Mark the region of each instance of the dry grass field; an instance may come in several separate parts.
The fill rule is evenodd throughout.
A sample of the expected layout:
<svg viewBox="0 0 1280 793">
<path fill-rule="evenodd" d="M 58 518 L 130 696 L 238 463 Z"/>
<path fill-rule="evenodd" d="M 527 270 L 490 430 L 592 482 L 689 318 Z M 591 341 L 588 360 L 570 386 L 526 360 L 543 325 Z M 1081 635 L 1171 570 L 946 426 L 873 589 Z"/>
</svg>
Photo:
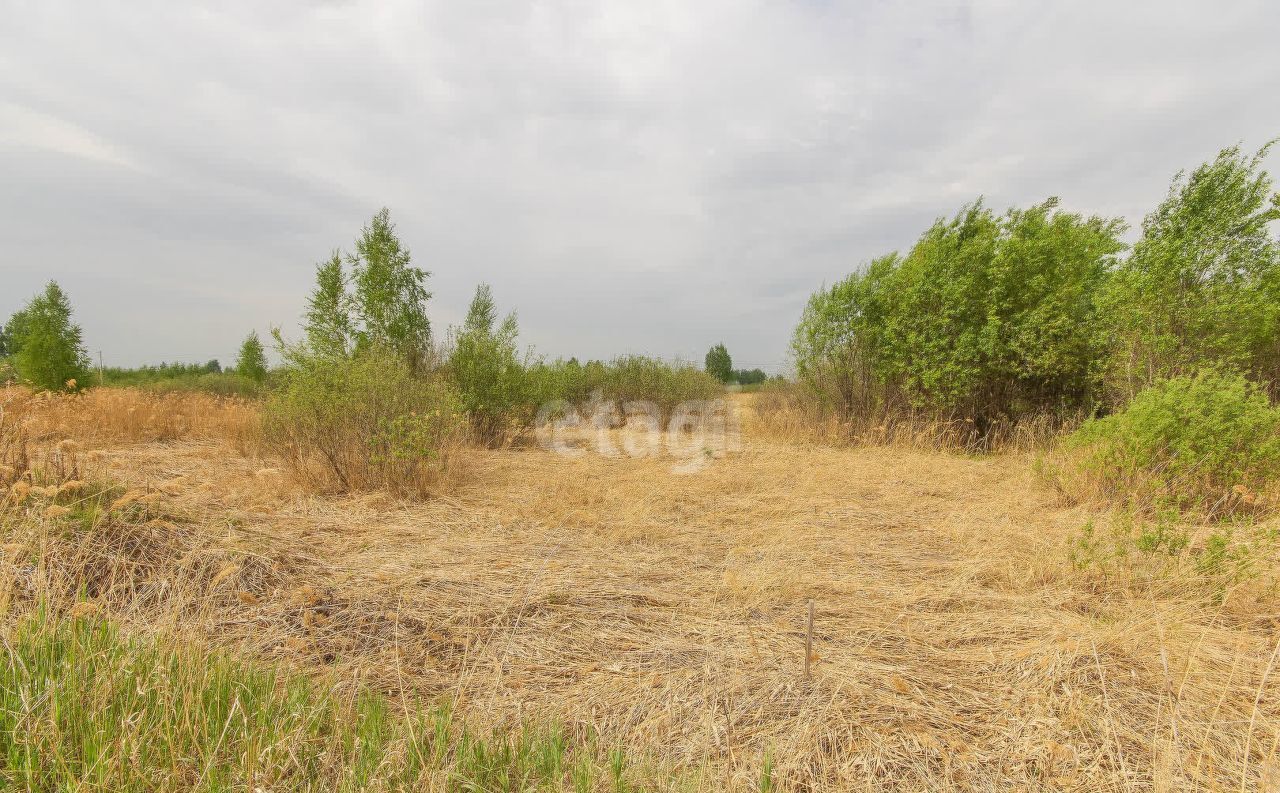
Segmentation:
<svg viewBox="0 0 1280 793">
<path fill-rule="evenodd" d="M 253 405 L 192 395 L 156 397 L 106 390 L 78 398 L 9 397 L 8 414 L 39 436 L 31 451 L 85 484 L 119 483 L 121 500 L 146 506 L 148 519 L 80 535 L 51 528 L 61 513 L 23 504 L 31 519 L 11 530 L 0 585 L 8 622 L 36 596 L 107 616 L 130 631 L 175 637 L 339 681 L 360 681 L 399 702 L 450 699 L 457 713 L 486 728 L 555 719 L 576 734 L 589 729 L 643 759 L 651 785 L 696 790 L 756 790 L 767 754 L 780 790 L 1280 790 L 1280 691 L 1274 563 L 1246 582 L 1214 587 L 1179 568 L 1138 559 L 1092 571 L 1073 565 L 1066 548 L 1087 522 L 1110 526 L 1108 513 L 1067 503 L 1038 480 L 1029 452 L 973 457 L 895 447 L 834 448 L 768 435 L 750 419 L 750 394 L 736 397 L 746 411 L 742 449 L 692 474 L 672 473 L 671 460 L 560 456 L 536 448 L 465 452 L 434 498 L 411 502 L 382 494 L 318 495 L 302 490 L 254 440 Z M 811 599 L 815 612 L 810 679 L 805 678 L 806 611 Z"/>
</svg>

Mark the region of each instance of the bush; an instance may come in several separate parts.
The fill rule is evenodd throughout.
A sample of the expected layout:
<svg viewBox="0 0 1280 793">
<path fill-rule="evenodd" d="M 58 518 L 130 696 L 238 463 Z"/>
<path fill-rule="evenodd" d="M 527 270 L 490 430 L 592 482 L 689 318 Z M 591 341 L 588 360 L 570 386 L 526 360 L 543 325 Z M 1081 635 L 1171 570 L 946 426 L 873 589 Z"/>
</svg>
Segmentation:
<svg viewBox="0 0 1280 793">
<path fill-rule="evenodd" d="M 264 437 L 302 481 L 320 489 L 345 491 L 380 488 L 423 495 L 435 483 L 466 434 L 465 419 L 458 396 L 452 387 L 440 377 L 416 375 L 398 352 L 372 348 L 347 358 L 310 358 L 294 353 L 281 387 L 270 395 L 263 411 Z"/>
<path fill-rule="evenodd" d="M 1163 380 L 1140 392 L 1123 412 L 1087 422 L 1063 443 L 1059 458 L 1050 469 L 1062 489 L 1075 496 L 1095 494 L 1137 509 L 1172 509 L 1218 515 L 1260 508 L 1266 500 L 1262 494 L 1280 477 L 1280 408 L 1274 407 L 1261 389 L 1239 375 L 1207 372 Z"/>
<path fill-rule="evenodd" d="M 561 400 L 580 405 L 594 397 L 613 402 L 646 401 L 656 404 L 664 417 L 668 417 L 681 402 L 715 399 L 723 394 L 723 386 L 716 378 L 690 364 L 671 363 L 650 357 L 633 355 L 616 358 L 610 362 L 591 361 L 583 365 L 574 360 L 536 363 L 527 369 L 528 392 L 538 405 L 554 400 Z"/>
<path fill-rule="evenodd" d="M 1094 390 L 1090 362 L 1097 356 L 1093 298 L 1105 278 L 1113 256 L 1123 247 L 1117 238 L 1124 226 L 1118 221 L 1057 211 L 1055 198 L 1038 205 L 997 216 L 979 202 L 963 207 L 952 220 L 938 220 L 904 256 L 889 254 L 811 298 L 791 343 L 799 379 L 820 406 L 844 418 L 876 417 L 902 410 L 922 411 L 940 419 L 972 419 L 980 433 L 997 422 L 1046 411 L 1071 411 L 1088 404 Z"/>
</svg>

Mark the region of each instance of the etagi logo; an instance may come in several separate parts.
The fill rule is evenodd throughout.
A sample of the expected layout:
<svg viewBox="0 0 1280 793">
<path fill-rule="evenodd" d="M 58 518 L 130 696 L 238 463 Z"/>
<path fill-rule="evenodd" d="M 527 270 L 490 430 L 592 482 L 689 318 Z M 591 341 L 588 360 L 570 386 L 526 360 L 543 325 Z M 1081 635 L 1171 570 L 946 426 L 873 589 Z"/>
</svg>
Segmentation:
<svg viewBox="0 0 1280 793">
<path fill-rule="evenodd" d="M 580 408 L 564 400 L 553 400 L 542 405 L 537 416 L 536 435 L 541 448 L 571 457 L 579 457 L 591 451 L 606 457 L 646 458 L 667 455 L 675 459 L 671 471 L 683 474 L 696 473 L 727 454 L 741 449 L 741 430 L 735 405 L 725 399 L 680 402 L 666 417 L 657 404 L 649 401 L 630 401 L 621 403 L 603 399 L 598 392 Z"/>
</svg>

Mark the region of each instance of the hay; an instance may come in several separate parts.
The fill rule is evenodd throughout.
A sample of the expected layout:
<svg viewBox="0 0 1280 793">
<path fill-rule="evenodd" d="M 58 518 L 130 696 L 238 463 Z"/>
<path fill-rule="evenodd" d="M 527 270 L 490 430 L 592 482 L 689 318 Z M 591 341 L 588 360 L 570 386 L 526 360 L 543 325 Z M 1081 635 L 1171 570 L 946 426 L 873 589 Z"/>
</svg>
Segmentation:
<svg viewBox="0 0 1280 793">
<path fill-rule="evenodd" d="M 187 633 L 304 669 L 336 667 L 345 677 L 409 698 L 454 697 L 466 718 L 494 726 L 553 718 L 600 733 L 660 762 L 705 770 L 706 789 L 746 789 L 770 752 L 782 790 L 897 789 L 1253 790 L 1276 769 L 1280 692 L 1271 669 L 1278 623 L 1273 576 L 1215 597 L 1182 581 L 1080 577 L 1066 561 L 1065 539 L 1093 514 L 1064 505 L 1033 477 L 1026 456 L 967 458 L 897 448 L 836 449 L 766 440 L 747 425 L 743 449 L 693 475 L 673 474 L 669 460 L 558 456 L 538 450 L 474 451 L 446 494 L 423 503 L 382 496 L 318 497 L 261 470 L 273 461 L 246 458 L 197 433 L 177 441 L 113 444 L 99 436 L 76 439 L 101 451 L 92 481 L 119 480 L 130 493 L 163 493 L 134 523 L 113 515 L 88 545 L 36 527 L 14 531 L 20 550 L 6 556 L 4 577 L 71 598 L 86 581 L 92 602 L 137 629 Z M 812 680 L 804 680 L 806 603 L 816 602 Z M 94 424 L 58 406 L 60 420 L 80 427 Z M 16 559 L 40 558 L 33 572 Z"/>
</svg>

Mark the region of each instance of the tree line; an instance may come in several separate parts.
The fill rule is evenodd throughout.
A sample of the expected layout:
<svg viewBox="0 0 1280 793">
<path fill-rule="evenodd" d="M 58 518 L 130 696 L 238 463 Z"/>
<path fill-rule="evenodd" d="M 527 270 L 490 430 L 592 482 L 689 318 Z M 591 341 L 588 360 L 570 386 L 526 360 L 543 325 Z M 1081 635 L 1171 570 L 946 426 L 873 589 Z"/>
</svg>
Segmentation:
<svg viewBox="0 0 1280 793">
<path fill-rule="evenodd" d="M 1209 368 L 1236 371 L 1273 388 L 1280 370 L 1280 246 L 1269 226 L 1280 217 L 1280 198 L 1262 164 L 1271 143 L 1251 155 L 1231 146 L 1189 173 L 1177 173 L 1164 200 L 1144 220 L 1138 240 L 1130 249 L 1121 239 L 1127 230 L 1124 220 L 1064 211 L 1055 197 L 1030 207 L 996 213 L 980 199 L 931 225 L 905 253 L 889 252 L 809 298 L 791 344 L 798 380 L 816 406 L 846 417 L 872 418 L 906 410 L 973 421 L 980 431 L 993 423 L 1048 413 L 1061 416 L 1112 411 L 1156 381 Z"/>
</svg>

